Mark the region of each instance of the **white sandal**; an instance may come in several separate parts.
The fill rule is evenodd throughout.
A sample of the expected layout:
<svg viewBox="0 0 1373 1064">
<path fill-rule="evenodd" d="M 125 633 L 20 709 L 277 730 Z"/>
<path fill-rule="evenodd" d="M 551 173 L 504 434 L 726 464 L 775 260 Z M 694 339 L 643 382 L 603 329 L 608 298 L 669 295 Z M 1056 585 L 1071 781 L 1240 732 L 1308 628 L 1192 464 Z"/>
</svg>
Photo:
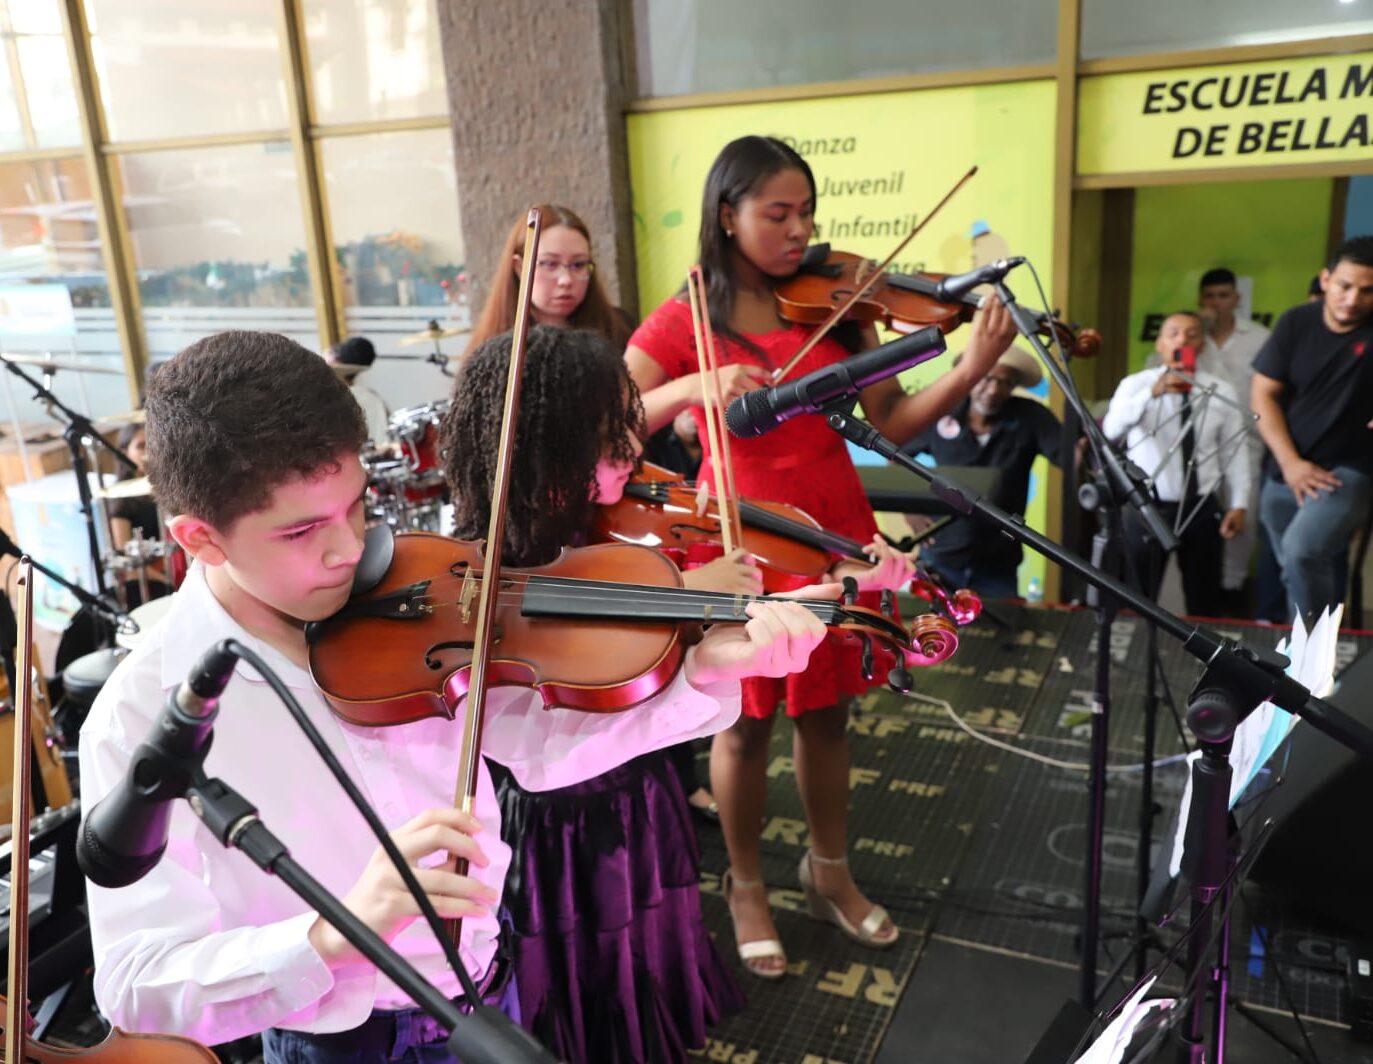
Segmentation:
<svg viewBox="0 0 1373 1064">
<path fill-rule="evenodd" d="M 787 957 L 780 941 L 776 938 L 737 943 L 738 955 L 749 973 L 759 978 L 769 980 L 780 980 L 786 973 Z M 765 888 L 763 880 L 749 881 L 734 878 L 730 869 L 723 874 L 722 889 L 728 907 L 734 887 L 742 889 Z M 780 967 L 761 967 L 753 962 L 774 957 L 779 958 L 782 963 Z M 732 923 L 734 919 L 731 906 L 730 912 Z"/>
<path fill-rule="evenodd" d="M 899 939 L 899 929 L 883 906 L 875 904 L 857 928 L 851 924 L 836 903 L 822 893 L 814 883 L 812 865 L 835 866 L 847 865 L 847 857 L 836 858 L 821 858 L 808 849 L 799 864 L 798 874 L 807 902 L 809 914 L 814 918 L 834 923 L 845 935 L 866 946 L 882 949 L 891 947 Z M 879 936 L 879 930 L 888 923 L 892 930 L 889 937 Z"/>
</svg>

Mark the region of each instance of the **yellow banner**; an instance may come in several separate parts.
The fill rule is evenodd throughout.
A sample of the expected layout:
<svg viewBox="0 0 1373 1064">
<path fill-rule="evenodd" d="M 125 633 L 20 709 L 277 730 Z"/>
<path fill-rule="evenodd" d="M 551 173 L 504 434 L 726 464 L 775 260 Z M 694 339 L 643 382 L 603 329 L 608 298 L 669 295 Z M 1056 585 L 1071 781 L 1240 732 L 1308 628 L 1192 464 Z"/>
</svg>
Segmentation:
<svg viewBox="0 0 1373 1064">
<path fill-rule="evenodd" d="M 1052 205 L 1055 88 L 1052 80 L 635 114 L 627 120 L 641 310 L 646 313 L 682 288 L 688 267 L 696 260 L 703 188 L 708 169 L 723 145 L 746 134 L 774 135 L 788 142 L 812 166 L 817 184 L 816 241 L 829 241 L 837 249 L 882 260 L 974 163 L 980 170 L 903 253 L 893 270 L 959 272 L 1008 255 L 1027 255 L 1038 269 L 1046 292 L 1051 291 Z M 949 356 L 933 359 L 902 377 L 910 389 L 942 375 L 963 342 L 957 332 L 948 337 Z M 1045 499 L 1041 458 L 1026 512 L 1032 526 L 1043 529 Z M 1021 268 L 1008 281 L 1022 304 L 1040 305 L 1029 272 Z M 1044 573 L 1042 560 L 1031 552 L 1021 569 L 1022 582 Z M 902 531 L 900 520 L 888 530 Z"/>
<path fill-rule="evenodd" d="M 1292 59 L 1089 77 L 1080 83 L 1077 172 L 1080 176 L 1373 160 L 1373 51 L 1351 55 Z"/>
</svg>

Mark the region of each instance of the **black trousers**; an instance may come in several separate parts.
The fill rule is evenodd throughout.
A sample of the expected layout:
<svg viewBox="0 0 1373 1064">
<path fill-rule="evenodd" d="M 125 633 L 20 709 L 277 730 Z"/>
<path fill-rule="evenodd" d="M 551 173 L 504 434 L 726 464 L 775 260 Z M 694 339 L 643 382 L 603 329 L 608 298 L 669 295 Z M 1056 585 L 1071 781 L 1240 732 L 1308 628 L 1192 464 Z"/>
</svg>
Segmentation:
<svg viewBox="0 0 1373 1064">
<path fill-rule="evenodd" d="M 1183 586 L 1186 613 L 1194 616 L 1217 617 L 1223 614 L 1221 583 L 1223 549 L 1219 529 L 1223 514 L 1214 496 L 1207 496 L 1180 534 L 1177 551 Z M 1126 550 L 1130 552 L 1138 569 L 1139 585 L 1145 596 L 1156 600 L 1168 557 L 1132 510 L 1124 513 L 1124 537 Z M 1175 529 L 1180 504 L 1163 502 L 1156 505 L 1165 524 Z M 1129 578 L 1130 570 L 1127 562 L 1125 573 Z"/>
</svg>

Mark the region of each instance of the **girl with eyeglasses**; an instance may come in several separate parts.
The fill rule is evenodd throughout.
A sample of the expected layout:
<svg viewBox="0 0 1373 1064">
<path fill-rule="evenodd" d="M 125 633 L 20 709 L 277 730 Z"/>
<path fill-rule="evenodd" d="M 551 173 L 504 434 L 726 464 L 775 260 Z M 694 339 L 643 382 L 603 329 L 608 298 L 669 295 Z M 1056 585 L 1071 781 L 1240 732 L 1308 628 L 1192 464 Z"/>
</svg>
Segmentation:
<svg viewBox="0 0 1373 1064">
<path fill-rule="evenodd" d="M 621 349 L 633 328 L 624 312 L 611 305 L 595 272 L 590 233 L 584 221 L 570 208 L 552 204 L 540 204 L 543 221 L 531 297 L 535 323 L 596 331 Z M 515 222 L 506 241 L 468 348 L 472 352 L 485 340 L 513 328 L 527 222 L 526 211 Z"/>
<path fill-rule="evenodd" d="M 835 923 L 846 935 L 870 947 L 891 947 L 899 931 L 887 912 L 864 895 L 850 873 L 847 860 L 847 809 L 849 798 L 848 704 L 874 683 L 863 679 L 859 649 L 831 637 L 812 656 L 807 670 L 781 679 L 745 679 L 743 715 L 733 727 L 714 736 L 711 757 L 711 787 L 717 801 L 730 862 L 722 887 L 734 922 L 739 957 L 751 974 L 766 979 L 782 979 L 788 962 L 771 916 L 761 860 L 761 823 L 764 816 L 772 723 L 779 702 L 792 720 L 795 771 L 810 834 L 797 872 L 812 916 Z M 706 280 L 707 311 L 720 357 L 719 381 L 726 401 L 763 385 L 808 340 L 811 329 L 779 318 L 773 286 L 796 273 L 813 233 L 817 196 L 813 172 L 802 157 L 779 139 L 748 135 L 725 146 L 707 174 L 702 207 L 699 258 Z M 755 439 L 732 441 L 736 486 L 741 496 L 790 503 L 807 511 L 824 527 L 864 543 L 874 539 L 875 519 L 843 440 L 817 415 L 802 415 Z M 894 379 L 872 384 L 860 396 L 863 414 L 878 430 L 901 444 L 947 413 L 995 363 L 1016 334 L 1005 308 L 993 298 L 975 320 L 963 360 L 930 386 L 908 395 Z M 683 292 L 654 310 L 631 337 L 625 360 L 642 397 L 650 434 L 691 408 L 700 423 L 702 394 L 688 306 Z M 878 344 L 874 329 L 844 325 L 821 341 L 789 375 L 794 379 Z M 874 540 L 874 568 L 854 575 L 865 593 L 901 586 L 909 580 L 910 565 L 892 565 L 889 552 Z M 713 460 L 705 433 L 701 480 L 714 481 Z M 844 575 L 841 562 L 831 578 Z"/>
</svg>

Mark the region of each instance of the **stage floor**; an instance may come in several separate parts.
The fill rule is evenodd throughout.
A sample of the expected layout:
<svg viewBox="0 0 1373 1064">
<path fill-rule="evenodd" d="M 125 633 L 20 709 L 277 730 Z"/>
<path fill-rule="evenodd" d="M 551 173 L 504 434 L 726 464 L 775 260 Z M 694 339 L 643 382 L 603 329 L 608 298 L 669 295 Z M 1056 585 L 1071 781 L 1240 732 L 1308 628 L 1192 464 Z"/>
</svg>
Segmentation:
<svg viewBox="0 0 1373 1064">
<path fill-rule="evenodd" d="M 703 1059 L 741 1064 L 858 1064 L 862 1062 L 1020 1062 L 1027 1057 L 1066 999 L 1076 996 L 1087 794 L 1084 774 L 1041 764 L 986 745 L 961 732 L 946 712 L 945 702 L 981 731 L 1043 756 L 1074 763 L 1085 761 L 1096 643 L 1093 613 L 996 604 L 1005 627 L 984 619 L 963 632 L 962 646 L 951 661 L 916 674 L 916 694 L 870 693 L 852 724 L 851 858 L 857 880 L 891 911 L 904 933 L 897 947 L 884 952 L 862 948 L 805 913 L 795 871 L 807 843 L 791 761 L 791 728 L 780 722 L 775 732 L 764 846 L 765 875 L 792 971 L 781 983 L 764 983 L 739 970 L 750 1006 L 717 1029 Z M 1283 908 L 1252 883 L 1235 906 L 1232 940 L 1233 993 L 1292 1030 L 1288 1002 L 1314 1021 L 1312 1038 L 1322 1062 L 1373 1061 L 1373 1048 L 1349 1039 L 1343 1001 L 1345 937 Z M 1102 976 L 1125 947 L 1135 895 L 1140 783 L 1138 763 L 1143 741 L 1146 632 L 1137 620 L 1126 616 L 1112 627 L 1112 715 L 1109 745 L 1113 771 L 1108 792 L 1103 881 Z M 703 907 L 725 956 L 734 958 L 734 939 L 718 883 L 727 863 L 719 832 L 703 828 Z M 1159 639 L 1162 669 L 1179 715 L 1199 667 L 1172 639 Z M 1186 768 L 1179 762 L 1156 772 L 1155 851 L 1181 798 Z M 1283 1051 L 1237 1016 L 1231 1024 L 1232 1061 L 1288 1059 Z M 1158 758 L 1183 752 L 1181 733 L 1165 696 L 1158 720 Z M 1373 638 L 1349 634 L 1340 641 L 1340 667 L 1373 647 Z M 1236 627 L 1228 633 L 1271 648 L 1281 633 L 1269 628 Z M 1102 996 L 1114 1001 L 1128 989 L 1119 981 Z"/>
</svg>

